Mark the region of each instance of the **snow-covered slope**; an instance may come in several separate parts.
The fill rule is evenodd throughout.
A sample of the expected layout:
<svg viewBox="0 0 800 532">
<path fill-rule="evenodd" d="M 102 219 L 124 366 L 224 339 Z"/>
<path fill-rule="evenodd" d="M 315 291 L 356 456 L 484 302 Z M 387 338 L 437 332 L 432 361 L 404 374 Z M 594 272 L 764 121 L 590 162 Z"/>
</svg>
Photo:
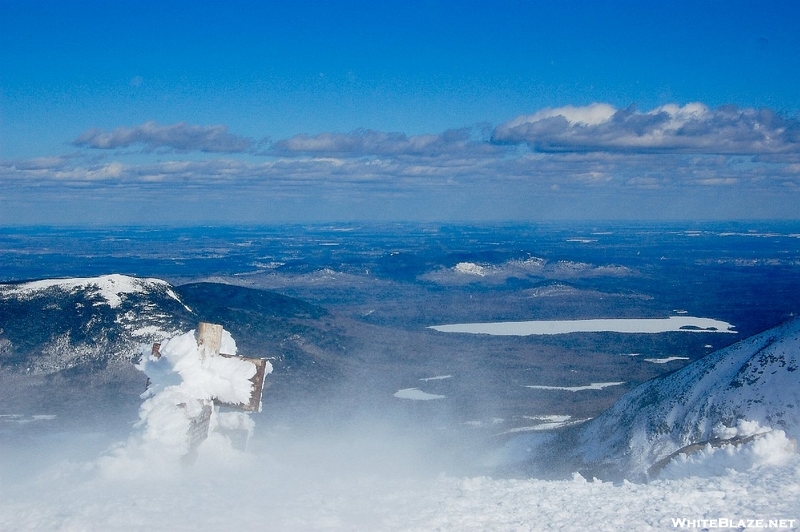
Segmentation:
<svg viewBox="0 0 800 532">
<path fill-rule="evenodd" d="M 573 454 L 579 466 L 599 475 L 637 477 L 645 476 L 652 467 L 681 449 L 693 444 L 746 437 L 756 432 L 772 429 L 783 430 L 789 438 L 800 439 L 800 319 L 795 319 L 714 353 L 673 373 L 647 382 L 628 393 L 599 417 L 585 424 L 572 435 Z"/>
<path fill-rule="evenodd" d="M 177 332 L 181 326 L 181 318 L 189 316 L 191 311 L 179 298 L 170 285 L 163 280 L 138 278 L 115 274 L 91 278 L 50 279 L 24 283 L 0 285 L 0 308 L 2 315 L 0 326 L 0 340 L 3 346 L 0 352 L 0 368 L 31 374 L 47 374 L 98 361 L 129 359 L 135 355 L 139 344 L 159 341 Z"/>
<path fill-rule="evenodd" d="M 120 306 L 124 297 L 130 294 L 144 294 L 155 291 L 162 291 L 175 300 L 181 302 L 167 282 L 155 278 L 143 279 L 117 274 L 87 278 L 46 279 L 13 285 L 0 285 L 0 292 L 4 297 L 33 298 L 40 296 L 49 289 L 54 289 L 64 292 L 74 293 L 78 291 L 84 291 L 88 294 L 96 297 L 94 305 L 106 304 L 112 308 L 116 308 Z"/>
</svg>

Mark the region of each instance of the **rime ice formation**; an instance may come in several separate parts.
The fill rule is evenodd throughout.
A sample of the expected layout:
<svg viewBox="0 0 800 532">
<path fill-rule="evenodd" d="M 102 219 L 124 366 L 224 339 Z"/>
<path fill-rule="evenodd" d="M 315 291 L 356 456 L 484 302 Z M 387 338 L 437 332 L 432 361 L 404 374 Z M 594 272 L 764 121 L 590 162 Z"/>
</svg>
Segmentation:
<svg viewBox="0 0 800 532">
<path fill-rule="evenodd" d="M 137 367 L 148 375 L 151 384 L 143 395 L 146 399 L 141 406 L 137 425 L 142 431 L 128 444 L 146 453 L 154 453 L 166 457 L 178 458 L 193 454 L 207 436 L 214 433 L 221 434 L 227 431 L 244 431 L 248 439 L 255 425 L 245 412 L 224 412 L 214 405 L 216 401 L 229 405 L 247 405 L 254 390 L 252 379 L 258 369 L 253 363 L 245 359 L 214 354 L 199 346 L 194 330 L 171 338 L 163 343 L 158 351 L 143 356 Z M 236 355 L 236 344 L 229 332 L 223 329 L 220 352 Z M 272 372 L 272 366 L 265 361 L 265 374 Z"/>
</svg>

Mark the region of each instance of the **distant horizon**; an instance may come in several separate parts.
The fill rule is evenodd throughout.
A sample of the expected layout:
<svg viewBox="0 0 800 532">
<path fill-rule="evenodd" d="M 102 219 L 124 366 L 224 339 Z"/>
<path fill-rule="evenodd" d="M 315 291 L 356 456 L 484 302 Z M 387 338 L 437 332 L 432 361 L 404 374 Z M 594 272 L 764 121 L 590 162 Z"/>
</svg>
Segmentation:
<svg viewBox="0 0 800 532">
<path fill-rule="evenodd" d="M 787 218 L 717 219 L 609 219 L 548 219 L 526 220 L 386 220 L 343 220 L 309 221 L 237 222 L 191 222 L 167 224 L 143 223 L 84 223 L 62 224 L 53 223 L 25 224 L 0 224 L 0 230 L 49 229 L 63 230 L 76 229 L 149 229 L 160 230 L 209 228 L 214 229 L 292 227 L 305 227 L 322 228 L 326 226 L 373 227 L 397 225 L 402 226 L 454 226 L 459 227 L 472 226 L 476 227 L 542 225 L 584 226 L 604 224 L 625 226 L 638 225 L 644 226 L 697 224 L 701 225 L 735 224 L 800 225 L 800 219 Z"/>
</svg>

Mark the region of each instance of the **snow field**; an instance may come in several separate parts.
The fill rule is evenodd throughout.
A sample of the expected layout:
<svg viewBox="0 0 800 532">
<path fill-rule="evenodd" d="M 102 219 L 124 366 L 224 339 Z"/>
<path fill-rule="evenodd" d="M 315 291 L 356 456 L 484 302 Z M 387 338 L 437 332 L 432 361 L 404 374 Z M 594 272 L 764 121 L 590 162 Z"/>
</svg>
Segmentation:
<svg viewBox="0 0 800 532">
<path fill-rule="evenodd" d="M 689 456 L 679 455 L 650 483 L 604 482 L 575 475 L 563 480 L 493 478 L 477 472 L 488 456 L 476 455 L 456 467 L 446 459 L 453 449 L 423 431 L 397 431 L 389 420 L 368 418 L 316 427 L 311 419 L 294 428 L 277 425 L 259 427 L 250 452 L 236 451 L 225 437 L 214 432 L 199 446 L 196 464 L 187 468 L 174 453 L 158 452 L 134 438 L 89 461 L 60 461 L 13 484 L 0 477 L 0 531 L 31 531 L 101 532 L 332 531 L 620 531 L 674 530 L 673 519 L 715 520 L 797 519 L 800 514 L 800 463 L 796 443 L 782 431 L 744 421 L 733 427 L 718 427 L 714 434 L 721 437 L 757 435 L 748 443 L 705 448 Z M 565 416 L 540 416 L 546 421 L 565 421 Z M 81 434 L 71 435 L 72 445 L 79 445 Z M 52 454 L 56 455 L 64 448 L 61 440 Z"/>
<path fill-rule="evenodd" d="M 0 530 L 11 532 L 29 530 L 82 532 L 119 531 L 354 531 L 459 531 L 576 530 L 619 531 L 674 530 L 672 519 L 797 519 L 800 514 L 800 458 L 786 446 L 788 439 L 777 433 L 761 441 L 761 451 L 754 445 L 696 455 L 691 468 L 674 467 L 669 476 L 646 484 L 601 482 L 574 475 L 572 479 L 553 481 L 530 479 L 495 479 L 485 476 L 459 477 L 407 465 L 413 458 L 395 454 L 402 448 L 387 441 L 384 454 L 380 454 L 380 442 L 337 437 L 326 446 L 308 440 L 273 449 L 274 453 L 239 454 L 212 437 L 202 445 L 198 461 L 193 468 L 142 469 L 139 475 L 111 478 L 100 472 L 96 463 L 64 463 L 20 487 L 0 483 Z M 708 461 L 718 454 L 728 457 L 728 469 Z"/>
</svg>

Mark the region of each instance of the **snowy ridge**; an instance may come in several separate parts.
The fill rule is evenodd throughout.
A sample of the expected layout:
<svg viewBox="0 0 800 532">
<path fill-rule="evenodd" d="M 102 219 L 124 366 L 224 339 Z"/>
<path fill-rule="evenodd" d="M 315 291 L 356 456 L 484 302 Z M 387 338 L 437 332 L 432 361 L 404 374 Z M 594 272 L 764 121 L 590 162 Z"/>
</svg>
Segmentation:
<svg viewBox="0 0 800 532">
<path fill-rule="evenodd" d="M 576 459 L 590 470 L 616 472 L 633 477 L 646 475 L 651 466 L 688 445 L 746 435 L 771 429 L 782 430 L 789 438 L 800 439 L 800 319 L 796 319 L 713 353 L 671 374 L 648 381 L 625 395 L 602 415 L 582 426 L 577 434 Z"/>
<path fill-rule="evenodd" d="M 153 278 L 138 278 L 117 274 L 86 278 L 45 279 L 21 284 L 0 286 L 0 292 L 6 297 L 10 296 L 33 297 L 53 287 L 66 292 L 74 292 L 80 290 L 90 291 L 98 295 L 112 308 L 118 308 L 123 300 L 124 295 L 145 293 L 156 287 L 164 289 L 169 296 L 179 302 L 179 298 L 171 289 L 170 285 L 165 281 Z"/>
<path fill-rule="evenodd" d="M 475 275 L 481 277 L 486 276 L 488 268 L 475 263 L 467 262 L 462 262 L 457 264 L 454 268 L 455 272 L 471 275 Z"/>
<path fill-rule="evenodd" d="M 46 374 L 101 360 L 129 360 L 137 353 L 139 344 L 159 342 L 175 334 L 181 326 L 179 316 L 191 311 L 180 299 L 168 282 L 152 278 L 138 278 L 117 274 L 86 278 L 48 279 L 16 284 L 0 284 L 0 303 L 4 304 L 5 334 L 10 338 L 1 340 L 4 357 L 1 365 L 30 374 Z M 38 339 L 33 348 L 25 346 L 26 340 L 34 337 Z M 32 322 L 24 316 L 40 316 L 41 322 Z"/>
</svg>

